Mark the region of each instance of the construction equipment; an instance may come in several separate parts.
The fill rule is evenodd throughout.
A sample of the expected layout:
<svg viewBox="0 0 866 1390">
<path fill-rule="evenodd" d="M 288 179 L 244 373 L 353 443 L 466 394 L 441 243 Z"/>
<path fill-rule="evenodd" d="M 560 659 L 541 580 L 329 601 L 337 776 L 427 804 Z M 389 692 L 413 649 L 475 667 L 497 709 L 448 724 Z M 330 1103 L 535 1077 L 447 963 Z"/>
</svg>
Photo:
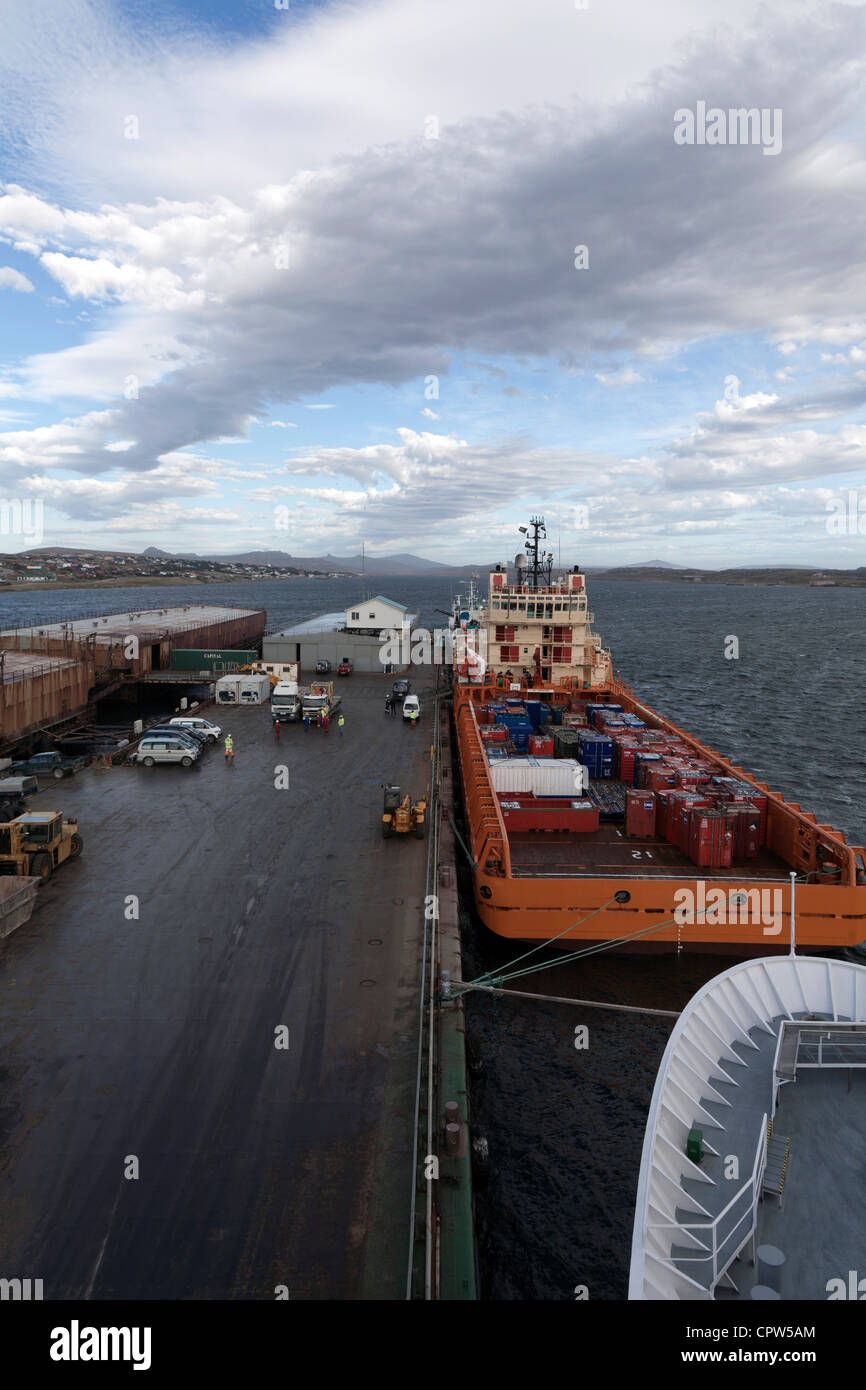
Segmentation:
<svg viewBox="0 0 866 1390">
<path fill-rule="evenodd" d="M 409 793 L 402 797 L 400 787 L 384 783 L 384 792 L 382 830 L 383 838 L 390 838 L 397 834 L 413 833 L 416 838 L 424 839 L 427 802 L 426 794 L 413 804 Z"/>
<path fill-rule="evenodd" d="M 60 864 L 79 855 L 83 847 L 76 818 L 65 819 L 60 811 L 27 812 L 0 826 L 0 873 L 36 877 L 46 882 Z"/>
</svg>

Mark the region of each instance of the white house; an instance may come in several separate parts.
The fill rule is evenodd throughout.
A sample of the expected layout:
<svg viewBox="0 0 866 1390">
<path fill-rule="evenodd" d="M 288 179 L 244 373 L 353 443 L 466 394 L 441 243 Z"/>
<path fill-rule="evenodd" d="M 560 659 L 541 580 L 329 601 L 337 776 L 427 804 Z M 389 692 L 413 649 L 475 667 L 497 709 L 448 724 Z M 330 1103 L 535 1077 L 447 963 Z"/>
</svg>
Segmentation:
<svg viewBox="0 0 866 1390">
<path fill-rule="evenodd" d="M 404 622 L 410 617 L 405 606 L 381 596 L 376 596 L 372 599 L 359 601 L 345 610 L 346 628 L 347 632 L 401 628 Z"/>
</svg>

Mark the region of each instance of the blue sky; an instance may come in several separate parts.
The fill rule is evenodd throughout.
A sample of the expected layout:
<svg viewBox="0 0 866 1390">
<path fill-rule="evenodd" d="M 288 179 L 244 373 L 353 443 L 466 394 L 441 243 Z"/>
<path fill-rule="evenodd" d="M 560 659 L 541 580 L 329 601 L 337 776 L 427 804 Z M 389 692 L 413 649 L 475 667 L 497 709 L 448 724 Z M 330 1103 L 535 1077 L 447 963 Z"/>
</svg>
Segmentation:
<svg viewBox="0 0 866 1390">
<path fill-rule="evenodd" d="M 455 564 L 510 555 L 516 525 L 541 510 L 566 563 L 617 564 L 660 558 L 683 564 L 799 563 L 826 567 L 866 564 L 866 344 L 862 87 L 866 13 L 860 4 L 776 6 L 732 0 L 723 17 L 709 0 L 570 8 L 559 1 L 362 0 L 354 5 L 237 3 L 120 5 L 101 0 L 50 0 L 32 13 L 0 0 L 3 136 L 0 142 L 0 498 L 42 503 L 45 542 L 222 553 L 277 547 L 301 554 L 410 551 Z M 767 154 L 759 141 L 683 147 L 674 142 L 675 111 L 698 105 L 782 112 L 783 148 Z M 33 541 L 6 523 L 0 549 L 21 550 Z M 575 268 L 576 246 L 587 245 L 587 266 Z"/>
</svg>

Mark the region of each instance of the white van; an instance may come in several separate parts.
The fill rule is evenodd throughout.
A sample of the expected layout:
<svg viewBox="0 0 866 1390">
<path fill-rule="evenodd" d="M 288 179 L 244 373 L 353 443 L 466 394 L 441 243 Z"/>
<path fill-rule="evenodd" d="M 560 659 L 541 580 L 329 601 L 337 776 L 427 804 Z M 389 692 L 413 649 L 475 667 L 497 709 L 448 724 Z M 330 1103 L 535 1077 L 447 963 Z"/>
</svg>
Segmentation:
<svg viewBox="0 0 866 1390">
<path fill-rule="evenodd" d="M 402 710 L 403 718 L 408 721 L 420 717 L 421 709 L 419 698 L 415 695 L 410 694 L 404 697 Z"/>
<path fill-rule="evenodd" d="M 141 740 L 137 751 L 130 755 L 130 760 L 149 768 L 158 763 L 177 763 L 186 768 L 191 767 L 201 755 L 201 749 L 193 747 L 190 743 L 179 737 L 175 739 L 166 734 L 144 736 Z"/>
<path fill-rule="evenodd" d="M 204 735 L 209 743 L 215 743 L 219 740 L 221 733 L 221 727 L 202 717 L 187 715 L 170 718 L 169 724 L 185 729 L 192 729 Z"/>
</svg>

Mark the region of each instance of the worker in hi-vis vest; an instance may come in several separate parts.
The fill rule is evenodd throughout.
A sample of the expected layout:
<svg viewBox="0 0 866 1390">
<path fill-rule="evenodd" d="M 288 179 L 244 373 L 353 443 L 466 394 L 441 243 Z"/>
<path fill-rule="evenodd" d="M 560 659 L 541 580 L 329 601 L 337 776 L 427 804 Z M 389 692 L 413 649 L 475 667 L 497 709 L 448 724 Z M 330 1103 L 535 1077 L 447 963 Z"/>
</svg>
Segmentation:
<svg viewBox="0 0 866 1390">
<path fill-rule="evenodd" d="M 233 738 L 229 733 L 225 739 L 225 760 L 233 759 Z"/>
</svg>

